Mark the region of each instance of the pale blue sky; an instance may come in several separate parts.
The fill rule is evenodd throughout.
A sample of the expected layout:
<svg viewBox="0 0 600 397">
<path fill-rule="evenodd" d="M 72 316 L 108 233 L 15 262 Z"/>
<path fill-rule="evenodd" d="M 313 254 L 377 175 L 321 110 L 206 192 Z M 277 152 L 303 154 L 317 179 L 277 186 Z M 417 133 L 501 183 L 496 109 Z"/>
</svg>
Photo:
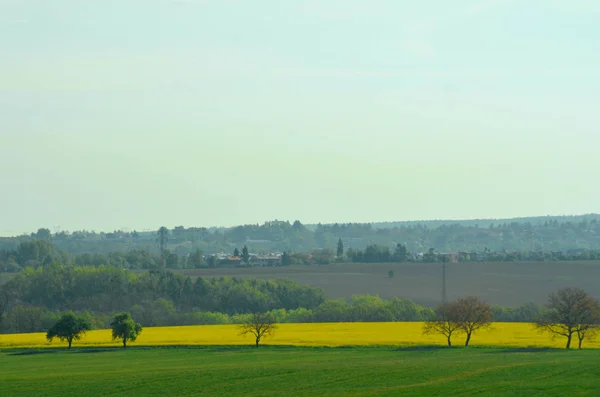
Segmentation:
<svg viewBox="0 0 600 397">
<path fill-rule="evenodd" d="M 315 222 L 479 218 L 600 212 L 600 1 L 570 0 L 335 1 L 151 0 L 0 0 L 0 163 L 2 174 L 0 234 L 10 234 L 45 227 L 73 230 L 154 229 L 161 225 L 231 225 L 281 219 Z"/>
</svg>

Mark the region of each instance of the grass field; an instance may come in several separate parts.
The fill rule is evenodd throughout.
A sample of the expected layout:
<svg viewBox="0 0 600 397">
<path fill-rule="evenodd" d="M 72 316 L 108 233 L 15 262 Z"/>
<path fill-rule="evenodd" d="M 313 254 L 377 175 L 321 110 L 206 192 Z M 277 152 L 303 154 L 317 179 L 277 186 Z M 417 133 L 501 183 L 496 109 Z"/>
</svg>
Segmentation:
<svg viewBox="0 0 600 397">
<path fill-rule="evenodd" d="M 99 396 L 388 396 L 544 396 L 597 396 L 600 388 L 600 352 L 593 350 L 574 351 L 554 350 L 518 350 L 486 348 L 452 349 L 332 348 L 267 347 L 259 349 L 226 347 L 203 348 L 89 349 L 76 350 L 10 351 L 0 352 L 0 396 L 90 397 Z"/>
<path fill-rule="evenodd" d="M 302 284 L 323 288 L 330 298 L 349 297 L 356 294 L 376 294 L 384 298 L 398 297 L 411 300 L 427 306 L 437 306 L 441 301 L 442 275 L 441 264 L 408 263 L 404 264 L 360 264 L 353 263 L 316 266 L 297 266 L 286 268 L 255 268 L 191 269 L 182 271 L 185 275 L 210 277 L 221 276 L 248 277 L 266 279 L 285 278 L 294 280 Z M 581 288 L 600 298 L 600 283 L 595 282 L 600 278 L 600 261 L 581 261 L 571 262 L 556 262 L 461 263 L 447 264 L 447 279 L 448 297 L 452 299 L 468 295 L 478 296 L 493 305 L 516 306 L 527 302 L 546 303 L 549 293 L 565 287 L 576 287 Z M 391 269 L 395 274 L 394 278 L 386 277 Z"/>
<path fill-rule="evenodd" d="M 274 336 L 264 340 L 264 344 L 284 346 L 395 346 L 408 347 L 436 345 L 444 347 L 446 340 L 440 335 L 422 335 L 423 323 L 323 323 L 321 324 L 280 324 Z M 216 325 L 210 326 L 160 327 L 146 328 L 136 342 L 131 345 L 137 346 L 232 345 L 250 345 L 254 342 L 251 337 L 241 337 L 236 325 Z M 538 333 L 531 324 L 519 323 L 495 323 L 490 329 L 482 330 L 474 334 L 471 342 L 472 346 L 495 346 L 527 348 L 563 347 L 567 339 L 561 338 L 553 339 L 547 334 Z M 51 344 L 47 342 L 43 333 L 27 334 L 0 335 L 0 348 L 30 348 L 63 347 L 67 345 L 56 340 Z M 99 330 L 87 333 L 81 341 L 75 341 L 74 346 L 100 347 L 119 346 L 119 342 L 112 341 L 110 330 Z M 600 348 L 600 340 L 586 340 L 583 348 Z M 454 345 L 458 346 L 464 343 L 464 336 L 459 334 L 452 338 Z"/>
</svg>

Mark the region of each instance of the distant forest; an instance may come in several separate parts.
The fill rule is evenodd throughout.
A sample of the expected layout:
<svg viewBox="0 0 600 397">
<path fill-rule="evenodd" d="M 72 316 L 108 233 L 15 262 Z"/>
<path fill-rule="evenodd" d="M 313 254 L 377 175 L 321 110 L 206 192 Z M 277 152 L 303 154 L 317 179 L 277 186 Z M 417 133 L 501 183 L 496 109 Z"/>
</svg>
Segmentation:
<svg viewBox="0 0 600 397">
<path fill-rule="evenodd" d="M 165 270 L 154 270 L 138 273 L 113 267 L 89 267 L 54 263 L 43 267 L 24 269 L 0 288 L 0 333 L 18 333 L 46 331 L 66 312 L 75 312 L 87 317 L 93 328 L 107 328 L 113 313 L 129 310 L 135 320 L 146 326 L 192 325 L 242 323 L 250 313 L 270 313 L 280 322 L 300 323 L 305 322 L 402 321 L 422 321 L 433 318 L 434 312 L 409 300 L 394 298 L 386 301 L 377 296 L 361 295 L 348 300 L 328 300 L 323 290 L 283 279 L 270 281 L 224 277 L 195 279 Z M 515 308 L 493 307 L 494 321 L 532 321 L 544 309 L 530 302 Z"/>
<path fill-rule="evenodd" d="M 293 253 L 309 253 L 315 250 L 329 249 L 335 252 L 340 238 L 345 249 L 362 250 L 371 244 L 393 249 L 400 243 L 412 254 L 427 253 L 432 247 L 437 252 L 512 252 L 544 252 L 578 250 L 596 250 L 600 248 L 600 214 L 589 214 L 580 216 L 541 217 L 495 220 L 439 221 L 394 222 L 384 223 L 350 223 L 305 225 L 298 221 L 272 221 L 261 224 L 245 225 L 229 228 L 186 227 L 178 226 L 166 231 L 164 242 L 168 252 L 182 257 L 201 252 L 206 255 L 222 252 L 231 254 L 237 246 L 240 250 L 245 245 L 254 253 L 284 252 Z M 8 252 L 15 252 L 21 243 L 47 239 L 57 252 L 63 252 L 72 255 L 122 253 L 139 252 L 133 255 L 147 255 L 161 252 L 157 231 L 130 231 L 96 232 L 92 231 L 54 232 L 42 227 L 37 232 L 21 236 L 0 238 L 0 261 L 7 258 Z M 65 263 L 66 258 L 57 258 Z"/>
</svg>

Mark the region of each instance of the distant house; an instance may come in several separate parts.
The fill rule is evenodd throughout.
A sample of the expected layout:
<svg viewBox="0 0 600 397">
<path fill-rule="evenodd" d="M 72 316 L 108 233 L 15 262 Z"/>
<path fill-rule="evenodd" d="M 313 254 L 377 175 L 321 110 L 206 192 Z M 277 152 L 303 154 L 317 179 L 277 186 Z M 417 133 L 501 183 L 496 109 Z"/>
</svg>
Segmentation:
<svg viewBox="0 0 600 397">
<path fill-rule="evenodd" d="M 235 267 L 241 265 L 242 261 L 242 258 L 235 256 L 228 256 L 223 259 L 221 259 L 219 263 L 219 267 Z"/>
<path fill-rule="evenodd" d="M 281 255 L 269 254 L 271 255 L 252 255 L 249 259 L 249 264 L 253 266 L 263 267 L 264 266 L 281 266 Z"/>
</svg>

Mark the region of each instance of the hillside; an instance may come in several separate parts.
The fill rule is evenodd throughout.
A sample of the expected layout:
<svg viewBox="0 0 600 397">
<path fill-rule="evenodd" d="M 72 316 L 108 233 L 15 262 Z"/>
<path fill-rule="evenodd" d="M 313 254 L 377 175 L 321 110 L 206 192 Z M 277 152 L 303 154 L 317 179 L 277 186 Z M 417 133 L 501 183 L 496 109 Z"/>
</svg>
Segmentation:
<svg viewBox="0 0 600 397">
<path fill-rule="evenodd" d="M 305 225 L 300 222 L 272 221 L 259 225 L 242 225 L 230 228 L 214 228 L 177 226 L 169 230 L 166 245 L 169 250 L 179 255 L 187 255 L 199 249 L 206 254 L 221 252 L 232 252 L 234 248 L 246 245 L 254 252 L 309 252 L 315 249 L 335 249 L 338 239 L 342 239 L 345 248 L 364 249 L 369 243 L 392 247 L 401 242 L 410 252 L 419 253 L 434 247 L 438 252 L 476 251 L 480 252 L 486 249 L 494 251 L 546 251 L 600 249 L 600 214 L 590 214 L 577 216 L 545 217 L 488 220 L 443 220 L 400 222 L 356 223 Z M 52 233 L 46 228 L 30 235 L 0 238 L 0 250 L 14 250 L 21 242 L 37 238 L 49 238 L 56 248 L 72 254 L 122 252 L 138 250 L 158 251 L 156 231 L 136 232 L 115 231 L 111 232 L 77 231 Z"/>
</svg>

